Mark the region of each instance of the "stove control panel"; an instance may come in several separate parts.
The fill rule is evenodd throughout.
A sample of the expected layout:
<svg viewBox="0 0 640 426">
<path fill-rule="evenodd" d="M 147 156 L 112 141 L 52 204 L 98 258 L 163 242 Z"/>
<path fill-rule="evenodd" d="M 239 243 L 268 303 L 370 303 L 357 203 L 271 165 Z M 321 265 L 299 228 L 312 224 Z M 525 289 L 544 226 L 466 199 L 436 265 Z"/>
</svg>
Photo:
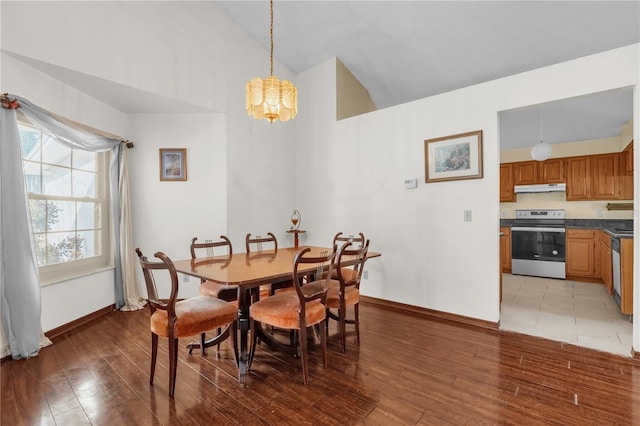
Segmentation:
<svg viewBox="0 0 640 426">
<path fill-rule="evenodd" d="M 552 209 L 550 210 L 516 210 L 516 218 L 519 219 L 565 219 L 565 211 L 561 209 Z"/>
</svg>

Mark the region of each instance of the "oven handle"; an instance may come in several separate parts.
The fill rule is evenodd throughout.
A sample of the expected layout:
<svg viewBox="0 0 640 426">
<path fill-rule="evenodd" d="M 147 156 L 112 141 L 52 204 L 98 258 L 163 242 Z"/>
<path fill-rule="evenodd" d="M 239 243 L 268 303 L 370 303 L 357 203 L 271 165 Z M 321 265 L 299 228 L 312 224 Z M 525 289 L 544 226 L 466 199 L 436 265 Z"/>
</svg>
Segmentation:
<svg viewBox="0 0 640 426">
<path fill-rule="evenodd" d="M 561 228 L 541 227 L 513 227 L 512 226 L 511 231 L 523 231 L 544 232 L 550 232 L 565 233 L 565 228 Z"/>
</svg>

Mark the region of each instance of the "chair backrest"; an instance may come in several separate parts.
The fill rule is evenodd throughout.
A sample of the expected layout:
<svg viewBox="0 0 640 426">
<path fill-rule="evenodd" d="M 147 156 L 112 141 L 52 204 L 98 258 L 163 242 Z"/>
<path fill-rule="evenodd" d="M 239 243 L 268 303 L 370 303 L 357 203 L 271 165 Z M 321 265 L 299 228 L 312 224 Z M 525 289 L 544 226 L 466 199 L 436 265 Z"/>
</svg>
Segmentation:
<svg viewBox="0 0 640 426">
<path fill-rule="evenodd" d="M 147 292 L 147 298 L 152 314 L 156 310 L 166 310 L 169 318 L 175 318 L 175 304 L 178 298 L 178 277 L 173 263 L 168 256 L 161 252 L 157 252 L 153 255 L 161 261 L 151 262 L 144 256 L 139 248 L 135 248 L 144 275 Z M 168 272 L 171 279 L 171 290 L 169 299 L 161 299 L 158 294 L 154 275 L 154 271 L 164 270 Z"/>
<path fill-rule="evenodd" d="M 274 234 L 268 231 L 267 237 L 258 236 L 252 237 L 250 233 L 246 235 L 245 240 L 246 252 L 249 253 L 253 251 L 261 251 L 265 249 L 272 249 L 277 252 L 278 246 L 277 240 Z M 271 247 L 264 248 L 262 243 L 266 243 L 266 245 L 274 245 Z"/>
<path fill-rule="evenodd" d="M 327 250 L 310 255 L 311 248 L 307 247 L 298 252 L 294 257 L 292 274 L 293 278 L 293 282 L 301 302 L 302 307 L 304 308 L 304 303 L 316 299 L 323 299 L 328 289 L 335 264 L 337 248 L 335 244 L 331 250 Z M 303 283 L 303 278 L 308 276 L 309 272 L 300 272 L 300 268 L 305 268 L 309 264 L 316 264 L 316 271 L 314 275 L 314 281 Z"/>
<path fill-rule="evenodd" d="M 339 249 L 336 262 L 337 264 L 336 270 L 341 287 L 352 286 L 359 288 L 368 251 L 370 241 L 368 240 L 360 247 L 354 248 L 354 247 L 352 242 L 347 242 Z M 353 271 L 349 275 L 345 274 L 345 270 Z"/>
<path fill-rule="evenodd" d="M 333 239 L 333 244 L 337 244 L 339 246 L 347 242 L 356 243 L 358 243 L 361 248 L 365 243 L 365 235 L 361 232 L 356 235 L 351 234 L 347 235 L 343 234 L 342 232 L 338 232 Z"/>
<path fill-rule="evenodd" d="M 217 254 L 213 251 L 220 247 L 227 247 L 227 254 L 232 255 L 232 245 L 229 239 L 225 236 L 221 235 L 219 241 L 205 240 L 204 242 L 196 243 L 198 237 L 194 237 L 191 242 L 190 248 L 191 258 L 196 259 L 198 253 L 204 256 L 208 257 L 212 257 Z"/>
</svg>

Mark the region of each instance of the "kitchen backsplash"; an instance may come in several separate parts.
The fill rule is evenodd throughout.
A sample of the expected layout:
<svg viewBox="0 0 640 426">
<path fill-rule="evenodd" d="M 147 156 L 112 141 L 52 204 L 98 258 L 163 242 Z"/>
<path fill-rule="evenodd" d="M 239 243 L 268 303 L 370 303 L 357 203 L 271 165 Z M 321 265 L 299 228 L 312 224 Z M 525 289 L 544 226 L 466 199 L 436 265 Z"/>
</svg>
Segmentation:
<svg viewBox="0 0 640 426">
<path fill-rule="evenodd" d="M 565 214 L 567 219 L 634 219 L 634 210 L 614 210 L 610 211 L 605 208 L 608 203 L 623 203 L 628 201 L 613 200 L 609 201 L 605 200 L 591 201 L 566 201 L 566 193 L 563 192 L 559 193 L 527 193 L 517 194 L 517 202 L 500 203 L 501 219 L 515 219 L 515 211 L 525 209 L 565 209 Z"/>
</svg>

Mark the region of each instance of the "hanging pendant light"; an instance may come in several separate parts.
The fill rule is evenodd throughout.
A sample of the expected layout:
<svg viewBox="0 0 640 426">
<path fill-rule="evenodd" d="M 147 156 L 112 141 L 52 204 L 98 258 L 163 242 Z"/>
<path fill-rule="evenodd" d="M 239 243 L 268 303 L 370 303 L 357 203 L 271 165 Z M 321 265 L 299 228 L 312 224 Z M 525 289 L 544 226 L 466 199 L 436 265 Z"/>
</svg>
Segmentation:
<svg viewBox="0 0 640 426">
<path fill-rule="evenodd" d="M 246 84 L 246 109 L 248 114 L 258 120 L 265 119 L 272 123 L 277 120 L 283 121 L 287 121 L 296 117 L 297 113 L 297 90 L 293 83 L 287 80 L 280 81 L 273 73 L 273 0 L 270 0 L 270 75 L 266 78 L 255 77 Z"/>
<path fill-rule="evenodd" d="M 540 143 L 534 145 L 531 149 L 531 155 L 534 160 L 541 161 L 547 160 L 551 156 L 552 152 L 552 148 L 550 144 L 543 142 L 542 135 L 542 120 L 541 116 L 542 114 L 540 111 L 540 121 L 539 119 L 540 127 Z"/>
</svg>

